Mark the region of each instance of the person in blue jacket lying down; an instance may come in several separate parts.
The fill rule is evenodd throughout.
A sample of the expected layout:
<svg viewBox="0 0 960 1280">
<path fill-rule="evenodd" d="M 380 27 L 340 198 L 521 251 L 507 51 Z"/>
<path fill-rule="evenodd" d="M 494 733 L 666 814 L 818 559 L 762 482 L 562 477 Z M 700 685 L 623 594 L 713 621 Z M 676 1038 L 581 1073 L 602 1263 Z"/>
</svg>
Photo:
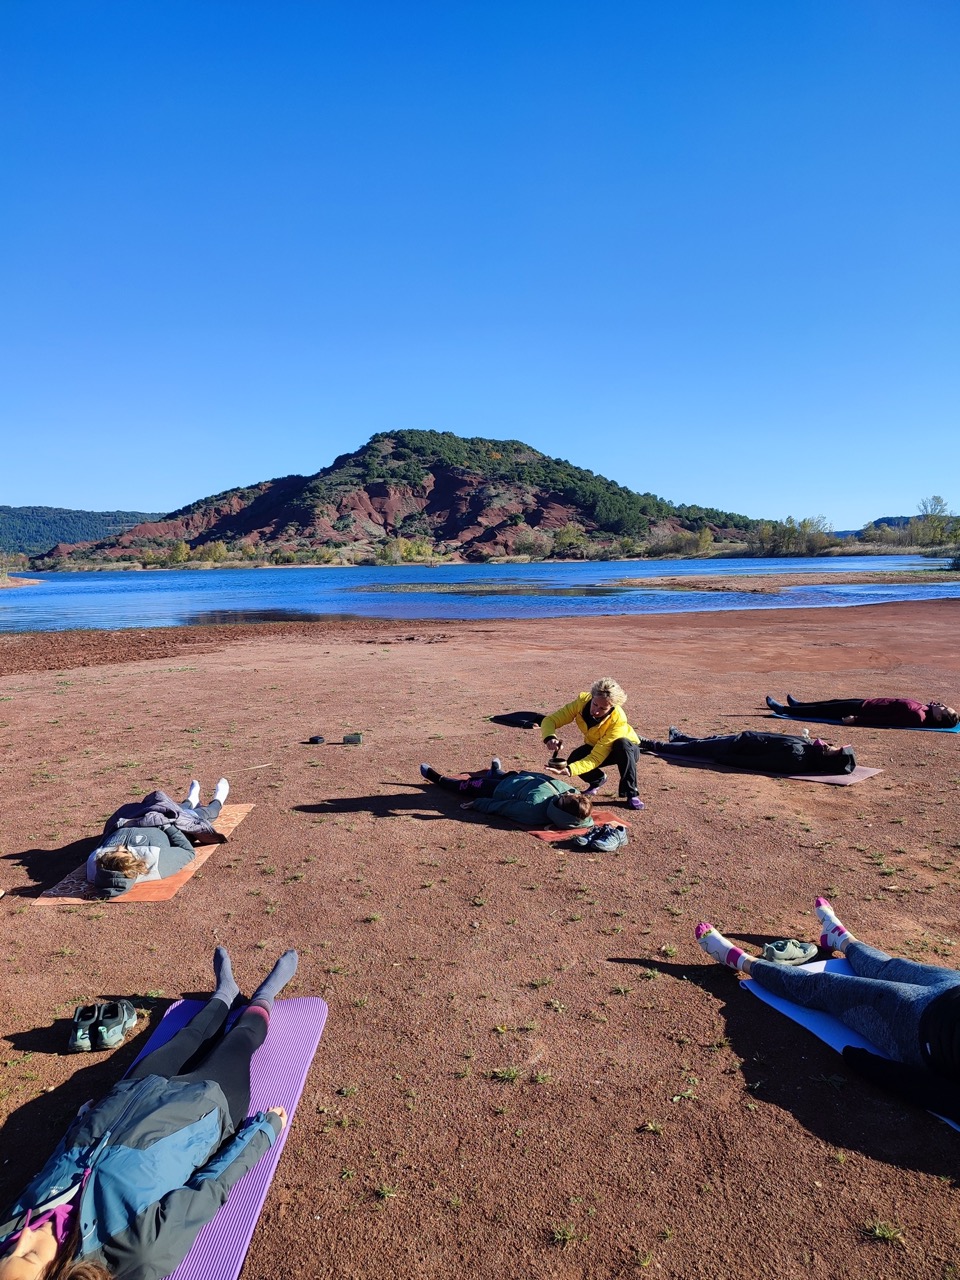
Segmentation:
<svg viewBox="0 0 960 1280">
<path fill-rule="evenodd" d="M 420 765 L 421 775 L 429 782 L 459 794 L 462 799 L 461 808 L 502 816 L 523 824 L 538 827 L 550 825 L 563 829 L 577 829 L 593 825 L 591 798 L 563 779 L 536 772 L 502 771 L 499 760 L 493 760 L 490 770 L 472 775 L 467 779 L 444 776 L 427 764 Z"/>
<path fill-rule="evenodd" d="M 0 1222 L 0 1280 L 160 1280 L 174 1272 L 189 1251 L 200 1229 L 214 1217 L 238 1179 L 255 1165 L 280 1134 L 288 1119 L 282 1106 L 249 1116 L 251 1057 L 267 1037 L 273 1000 L 297 971 L 298 956 L 292 949 L 283 954 L 230 1029 L 222 1034 L 230 1009 L 239 994 L 227 951 L 219 946 L 214 953 L 215 991 L 199 1012 L 167 1042 L 142 1059 L 100 1102 L 82 1107 L 53 1154 Z"/>
</svg>

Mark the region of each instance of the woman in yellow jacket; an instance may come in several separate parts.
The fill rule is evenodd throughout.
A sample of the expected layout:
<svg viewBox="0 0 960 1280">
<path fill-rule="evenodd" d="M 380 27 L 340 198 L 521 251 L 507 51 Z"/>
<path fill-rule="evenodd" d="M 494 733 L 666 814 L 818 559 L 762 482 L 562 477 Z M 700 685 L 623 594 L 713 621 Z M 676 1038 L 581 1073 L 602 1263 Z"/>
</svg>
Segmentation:
<svg viewBox="0 0 960 1280">
<path fill-rule="evenodd" d="M 637 780 L 638 736 L 628 722 L 622 707 L 627 695 L 612 677 L 603 677 L 594 683 L 589 692 L 582 692 L 570 703 L 543 719 L 541 727 L 545 745 L 555 752 L 562 746 L 555 730 L 575 721 L 585 740 L 569 754 L 565 763 L 548 767 L 548 771 L 559 776 L 580 776 L 588 785 L 585 795 L 595 796 L 607 778 L 600 765 L 607 764 L 616 765 L 620 773 L 620 795 L 632 809 L 643 808 L 638 793 Z"/>
</svg>

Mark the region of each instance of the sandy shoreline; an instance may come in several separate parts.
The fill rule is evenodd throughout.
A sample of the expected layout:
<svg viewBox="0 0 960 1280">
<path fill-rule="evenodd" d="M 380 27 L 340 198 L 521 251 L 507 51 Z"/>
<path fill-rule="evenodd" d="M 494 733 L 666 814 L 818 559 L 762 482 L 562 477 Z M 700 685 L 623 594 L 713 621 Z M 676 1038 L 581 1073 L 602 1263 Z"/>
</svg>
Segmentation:
<svg viewBox="0 0 960 1280">
<path fill-rule="evenodd" d="M 649 578 L 623 578 L 620 585 L 657 590 L 729 592 L 755 594 L 776 594 L 787 588 L 818 585 L 867 584 L 910 584 L 921 585 L 960 582 L 958 573 L 942 570 L 919 570 L 915 571 L 867 571 L 816 573 L 788 573 L 756 575 L 727 575 L 669 576 Z"/>
<path fill-rule="evenodd" d="M 538 767 L 544 759 L 537 734 L 493 726 L 486 717 L 505 710 L 553 708 L 609 670 L 628 688 L 630 720 L 645 734 L 787 728 L 766 715 L 764 693 L 960 695 L 959 600 L 861 607 L 493 622 L 383 621 L 0 635 L 0 691 L 5 769 L 0 831 L 6 973 L 17 994 L 0 1009 L 0 1120 L 9 1163 L 0 1165 L 0 1199 L 9 1200 L 32 1169 L 40 1132 L 47 1147 L 80 1103 L 117 1079 L 144 1042 L 143 1030 L 116 1053 L 75 1059 L 62 1053 L 74 1004 L 126 994 L 153 1017 L 175 993 L 204 990 L 214 942 L 228 945 L 245 986 L 289 943 L 303 958 L 292 994 L 323 994 L 330 1019 L 245 1268 L 244 1276 L 444 1278 L 467 1270 L 481 1280 L 530 1276 L 604 1280 L 646 1272 L 680 1280 L 757 1280 L 792 1275 L 942 1279 L 960 1259 L 955 1179 L 958 1134 L 849 1075 L 840 1058 L 738 989 L 731 975 L 705 963 L 692 938 L 695 920 L 708 917 L 755 949 L 764 938 L 814 936 L 813 896 L 827 890 L 854 932 L 897 952 L 954 965 L 959 929 L 960 736 L 845 729 L 862 762 L 885 771 L 857 788 L 835 788 L 641 762 L 642 813 L 629 815 L 631 842 L 619 855 L 590 856 L 544 845 L 517 828 L 479 822 L 418 780 L 421 759 L 453 770 L 500 756 L 506 767 Z M 168 904 L 34 909 L 31 898 L 82 861 L 106 813 L 157 785 L 179 794 L 193 776 L 208 790 L 222 772 L 232 780 L 231 799 L 257 806 L 236 834 Z M 877 1219 L 903 1227 L 903 1247 L 877 1245 L 861 1229 Z M 363 731 L 363 747 L 337 745 L 349 731 Z M 510 1067 L 517 1082 L 499 1084 L 490 1074 Z M 562 1249 L 553 1236 L 569 1226 L 574 1239 Z"/>
</svg>

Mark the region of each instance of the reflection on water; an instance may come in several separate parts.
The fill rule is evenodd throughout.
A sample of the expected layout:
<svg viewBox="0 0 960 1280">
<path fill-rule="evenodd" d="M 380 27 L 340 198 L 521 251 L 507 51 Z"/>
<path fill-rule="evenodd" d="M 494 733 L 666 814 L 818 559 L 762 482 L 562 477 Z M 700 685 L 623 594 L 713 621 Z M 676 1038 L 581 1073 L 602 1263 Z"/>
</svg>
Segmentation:
<svg viewBox="0 0 960 1280">
<path fill-rule="evenodd" d="M 330 613 L 291 609 L 276 608 L 272 609 L 227 609 L 200 611 L 183 615 L 174 625 L 190 626 L 211 625 L 230 625 L 276 622 L 302 621 L 306 622 L 353 621 L 357 615 L 348 613 Z"/>
</svg>

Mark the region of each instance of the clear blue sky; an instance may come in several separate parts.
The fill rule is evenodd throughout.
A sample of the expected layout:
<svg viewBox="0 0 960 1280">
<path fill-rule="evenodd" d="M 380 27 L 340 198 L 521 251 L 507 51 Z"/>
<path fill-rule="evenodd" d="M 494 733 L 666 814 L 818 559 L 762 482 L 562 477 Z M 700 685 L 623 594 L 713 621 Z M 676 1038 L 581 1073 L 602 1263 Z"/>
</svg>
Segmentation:
<svg viewBox="0 0 960 1280">
<path fill-rule="evenodd" d="M 0 503 L 167 510 L 228 487 L 293 472 L 312 473 L 381 430 L 414 427 L 521 440 L 643 491 L 756 515 L 823 515 L 837 527 L 855 527 L 879 515 L 909 513 L 932 492 L 960 505 L 960 8 L 955 0 L 141 0 L 3 0 L 0 21 Z"/>
</svg>

